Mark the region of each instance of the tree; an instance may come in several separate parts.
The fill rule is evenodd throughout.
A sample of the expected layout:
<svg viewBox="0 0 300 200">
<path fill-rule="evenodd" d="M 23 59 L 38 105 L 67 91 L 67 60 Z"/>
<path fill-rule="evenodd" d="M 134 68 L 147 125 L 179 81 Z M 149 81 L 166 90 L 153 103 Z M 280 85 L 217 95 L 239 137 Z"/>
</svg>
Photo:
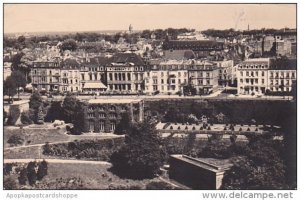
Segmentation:
<svg viewBox="0 0 300 200">
<path fill-rule="evenodd" d="M 32 186 L 36 183 L 37 178 L 36 167 L 36 162 L 29 162 L 27 166 L 27 176 L 29 184 Z"/>
<path fill-rule="evenodd" d="M 62 105 L 63 115 L 63 119 L 68 123 L 72 123 L 74 126 L 72 133 L 77 135 L 82 133 L 84 126 L 83 128 L 84 120 L 84 115 L 81 113 L 84 113 L 84 103 L 83 103 L 78 100 L 77 100 L 75 96 L 71 94 L 67 94 L 67 95 L 64 100 Z"/>
<path fill-rule="evenodd" d="M 44 106 L 43 105 L 43 102 L 41 97 L 39 93 L 38 92 L 34 92 L 31 96 L 30 98 L 29 105 L 30 111 L 32 114 L 32 119 L 36 124 L 38 120 L 38 115 L 40 107 Z"/>
<path fill-rule="evenodd" d="M 64 118 L 67 123 L 74 123 L 75 119 L 77 115 L 75 114 L 79 111 L 77 110 L 78 106 L 78 101 L 75 96 L 69 93 L 65 98 L 62 105 L 63 109 Z"/>
<path fill-rule="evenodd" d="M 165 157 L 165 152 L 161 142 L 161 140 L 156 130 L 154 124 L 146 122 L 131 125 L 131 129 L 128 133 L 125 138 L 125 145 L 121 147 L 119 151 L 115 152 L 111 157 L 111 161 L 113 165 L 112 170 L 118 174 L 118 175 L 130 178 L 134 178 L 138 179 L 149 178 L 153 177 L 159 173 L 159 169 L 162 164 Z"/>
<path fill-rule="evenodd" d="M 129 115 L 126 111 L 126 113 L 122 113 L 121 118 L 121 119 L 117 125 L 116 124 L 116 128 L 114 132 L 116 134 L 127 134 L 128 131 L 130 131 L 130 126 L 131 120 Z"/>
<path fill-rule="evenodd" d="M 17 92 L 17 87 L 16 83 L 12 77 L 10 75 L 4 82 L 3 88 L 4 92 L 4 95 L 8 95 L 9 97 L 10 102 L 12 98 Z"/>
<path fill-rule="evenodd" d="M 71 39 L 68 39 L 64 41 L 60 47 L 60 49 L 62 52 L 66 50 L 75 51 L 77 48 L 77 44 L 75 40 Z"/>
<path fill-rule="evenodd" d="M 61 102 L 55 101 L 53 101 L 50 106 L 50 108 L 49 108 L 45 117 L 45 121 L 50 122 L 54 121 L 55 120 L 63 120 L 63 111 L 62 107 Z"/>
<path fill-rule="evenodd" d="M 258 136 L 256 139 L 253 139 L 245 150 L 245 154 L 243 157 L 239 157 L 233 161 L 233 167 L 225 173 L 223 181 L 222 189 L 238 189 L 242 190 L 249 189 L 286 189 L 287 187 L 285 176 L 285 167 L 277 149 L 280 149 L 280 146 L 271 139 L 267 139 Z"/>
<path fill-rule="evenodd" d="M 42 178 L 48 174 L 48 163 L 44 160 L 39 164 L 37 174 L 37 180 L 42 180 Z"/>
<path fill-rule="evenodd" d="M 27 169 L 26 168 L 22 168 L 20 171 L 20 173 L 18 179 L 20 185 L 26 185 L 27 179 Z"/>
<path fill-rule="evenodd" d="M 11 75 L 12 80 L 15 82 L 16 89 L 18 94 L 18 100 L 19 98 L 19 89 L 20 87 L 24 88 L 26 85 L 26 79 L 23 73 L 19 71 L 13 71 Z"/>
</svg>

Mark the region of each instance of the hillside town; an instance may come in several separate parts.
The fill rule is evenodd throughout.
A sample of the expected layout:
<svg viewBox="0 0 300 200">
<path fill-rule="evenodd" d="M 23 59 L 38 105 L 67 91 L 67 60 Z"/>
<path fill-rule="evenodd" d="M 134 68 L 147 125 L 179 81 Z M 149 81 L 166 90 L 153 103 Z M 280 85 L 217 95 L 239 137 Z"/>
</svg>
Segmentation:
<svg viewBox="0 0 300 200">
<path fill-rule="evenodd" d="M 14 33 L 4 34 L 3 49 L 3 72 L 4 176 L 4 189 L 11 189 L 145 189 L 153 190 L 170 189 L 230 190 L 293 189 L 297 188 L 296 175 L 296 141 L 297 61 L 297 30 L 293 28 L 269 29 L 250 29 L 250 23 L 247 30 L 229 29 L 220 30 L 214 29 L 200 30 L 185 28 L 176 28 L 135 30 L 133 22 L 126 30 L 107 32 L 102 31 L 88 32 Z"/>
</svg>

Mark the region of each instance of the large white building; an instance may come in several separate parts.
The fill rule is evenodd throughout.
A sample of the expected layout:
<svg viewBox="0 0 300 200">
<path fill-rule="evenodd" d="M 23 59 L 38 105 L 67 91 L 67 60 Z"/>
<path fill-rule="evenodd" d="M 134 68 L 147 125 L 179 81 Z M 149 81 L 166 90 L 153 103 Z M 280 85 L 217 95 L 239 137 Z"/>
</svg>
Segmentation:
<svg viewBox="0 0 300 200">
<path fill-rule="evenodd" d="M 158 92 L 164 94 L 175 94 L 179 92 L 182 92 L 183 86 L 187 84 L 188 82 L 188 71 L 187 69 L 190 62 L 181 60 L 182 61 L 173 60 L 169 60 L 167 61 L 160 61 L 156 63 L 152 63 L 151 65 L 151 69 L 145 72 L 145 91 L 147 94 L 151 94 L 155 92 Z"/>
<path fill-rule="evenodd" d="M 255 59 L 250 59 L 246 60 L 238 65 L 237 79 L 238 81 L 238 93 L 241 94 L 262 94 L 266 92 L 267 86 L 267 82 L 268 78 L 267 74 L 270 64 L 270 59 L 268 58 L 257 58 Z"/>
<path fill-rule="evenodd" d="M 244 94 L 248 95 L 263 94 L 275 92 L 290 92 L 292 88 L 292 84 L 296 79 L 296 59 L 285 60 L 266 58 L 257 58 L 255 59 L 249 59 L 239 64 L 238 65 L 237 79 L 238 81 L 238 94 Z"/>
</svg>

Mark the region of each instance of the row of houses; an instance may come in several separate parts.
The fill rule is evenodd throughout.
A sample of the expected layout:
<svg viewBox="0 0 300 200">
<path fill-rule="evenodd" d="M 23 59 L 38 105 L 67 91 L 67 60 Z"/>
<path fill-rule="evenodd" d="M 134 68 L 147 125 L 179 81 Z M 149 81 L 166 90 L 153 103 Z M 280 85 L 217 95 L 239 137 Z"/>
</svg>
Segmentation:
<svg viewBox="0 0 300 200">
<path fill-rule="evenodd" d="M 249 59 L 237 65 L 237 78 L 238 86 L 237 88 L 238 94 L 247 94 L 251 95 L 256 94 L 266 94 L 274 92 L 277 93 L 286 93 L 291 92 L 292 88 L 296 83 L 296 77 L 297 59 L 283 59 L 261 58 L 255 59 Z"/>
<path fill-rule="evenodd" d="M 217 89 L 219 79 L 225 81 L 231 81 L 235 78 L 233 72 L 233 61 L 213 62 L 192 59 L 186 60 L 169 60 L 163 59 L 144 61 L 139 55 L 132 53 L 118 53 L 109 58 L 101 57 L 87 58 L 81 62 L 75 59 L 68 59 L 61 61 L 57 59 L 49 60 L 35 61 L 30 74 L 33 88 L 39 91 L 43 91 L 48 92 L 52 91 L 73 92 L 94 93 L 98 94 L 106 92 L 131 93 L 135 93 L 144 92 L 150 94 L 157 91 L 161 93 L 174 94 L 182 91 L 185 85 L 190 84 L 196 88 L 197 92 L 208 93 L 212 92 Z"/>
</svg>

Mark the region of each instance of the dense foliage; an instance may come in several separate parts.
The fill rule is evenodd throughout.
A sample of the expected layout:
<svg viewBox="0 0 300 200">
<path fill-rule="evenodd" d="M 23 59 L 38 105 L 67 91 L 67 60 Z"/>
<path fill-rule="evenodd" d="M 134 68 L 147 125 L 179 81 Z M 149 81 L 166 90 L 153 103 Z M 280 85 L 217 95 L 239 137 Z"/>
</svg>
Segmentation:
<svg viewBox="0 0 300 200">
<path fill-rule="evenodd" d="M 146 122 L 142 123 L 131 125 L 131 130 L 127 134 L 125 138 L 125 145 L 122 146 L 119 151 L 115 152 L 111 157 L 111 162 L 113 166 L 112 170 L 121 176 L 140 179 L 153 177 L 159 173 L 159 169 L 162 164 L 165 157 L 165 152 L 159 136 L 157 132 L 154 127 L 154 125 Z"/>
<path fill-rule="evenodd" d="M 57 144 L 52 144 L 46 143 L 43 147 L 43 154 L 46 155 L 58 157 L 69 158 L 83 159 L 94 160 L 109 161 L 109 157 L 111 156 L 113 152 L 117 151 L 124 142 L 124 138 L 117 138 L 113 139 L 93 140 L 84 140 L 71 142 L 67 143 Z"/>
</svg>

